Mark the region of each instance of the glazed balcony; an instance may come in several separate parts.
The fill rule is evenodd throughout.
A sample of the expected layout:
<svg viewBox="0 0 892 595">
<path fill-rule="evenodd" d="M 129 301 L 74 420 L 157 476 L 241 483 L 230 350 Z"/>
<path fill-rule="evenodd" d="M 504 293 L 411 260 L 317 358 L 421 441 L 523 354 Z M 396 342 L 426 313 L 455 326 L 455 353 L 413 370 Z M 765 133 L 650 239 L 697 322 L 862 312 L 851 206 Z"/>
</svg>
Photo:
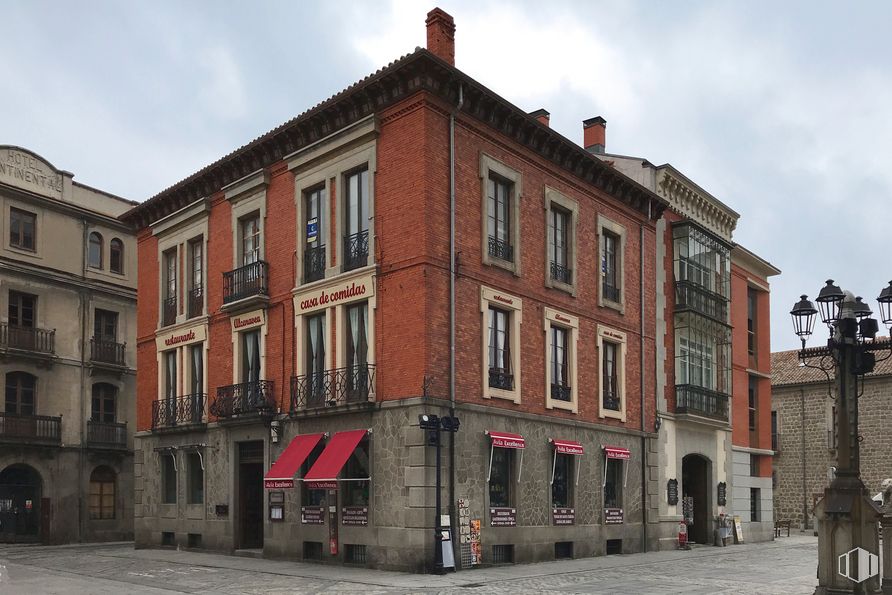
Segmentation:
<svg viewBox="0 0 892 595">
<path fill-rule="evenodd" d="M 61 417 L 34 415 L 22 415 L 10 413 L 0 413 L 0 441 L 28 444 L 41 444 L 58 445 L 61 441 Z"/>
<path fill-rule="evenodd" d="M 123 367 L 126 365 L 125 358 L 125 344 L 110 340 L 99 339 L 95 338 L 91 338 L 90 361 L 95 364 L 106 365 L 117 367 Z"/>
<path fill-rule="evenodd" d="M 301 410 L 368 402 L 375 397 L 375 365 L 365 364 L 329 370 L 319 373 L 291 377 L 291 413 Z"/>
<path fill-rule="evenodd" d="M 691 281 L 676 281 L 675 287 L 676 303 L 676 310 L 690 310 L 726 324 L 728 317 L 728 299 L 721 295 Z"/>
<path fill-rule="evenodd" d="M 157 400 L 152 402 L 152 429 L 155 430 L 198 425 L 204 423 L 204 410 L 207 397 L 206 393 L 197 393 L 188 395 Z"/>
<path fill-rule="evenodd" d="M 88 446 L 104 448 L 127 448 L 127 423 L 104 422 L 88 420 L 87 425 L 87 442 Z"/>
<path fill-rule="evenodd" d="M 264 261 L 257 261 L 223 274 L 223 301 L 224 307 L 241 301 L 268 301 L 268 263 Z"/>
<path fill-rule="evenodd" d="M 257 380 L 218 388 L 216 398 L 209 408 L 210 413 L 218 418 L 225 419 L 239 416 L 276 413 L 277 405 L 274 393 L 274 382 L 267 380 Z"/>
<path fill-rule="evenodd" d="M 0 323 L 0 349 L 21 351 L 36 355 L 52 356 L 55 351 L 54 341 L 55 337 L 55 330 L 51 330 L 34 327 L 29 327 L 14 325 L 7 323 Z"/>
<path fill-rule="evenodd" d="M 306 248 L 304 252 L 304 283 L 308 283 L 322 279 L 325 275 L 326 261 L 326 248 L 323 244 L 319 246 Z"/>
<path fill-rule="evenodd" d="M 694 385 L 676 385 L 676 414 L 690 414 L 728 422 L 728 395 L 719 392 Z"/>
<path fill-rule="evenodd" d="M 344 271 L 360 268 L 368 264 L 369 248 L 369 233 L 367 229 L 344 237 Z"/>
</svg>

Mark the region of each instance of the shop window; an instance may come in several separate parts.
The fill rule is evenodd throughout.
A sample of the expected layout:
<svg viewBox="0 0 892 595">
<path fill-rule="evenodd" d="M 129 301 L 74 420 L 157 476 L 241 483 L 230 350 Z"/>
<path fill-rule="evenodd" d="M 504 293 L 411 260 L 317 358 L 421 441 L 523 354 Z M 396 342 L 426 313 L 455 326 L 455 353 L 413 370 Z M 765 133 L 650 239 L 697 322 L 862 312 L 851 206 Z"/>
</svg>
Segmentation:
<svg viewBox="0 0 892 595">
<path fill-rule="evenodd" d="M 623 459 L 607 458 L 604 486 L 603 490 L 604 508 L 623 508 L 623 486 L 624 488 Z"/>
<path fill-rule="evenodd" d="M 89 492 L 89 513 L 90 519 L 98 520 L 115 519 L 115 493 L 116 475 L 114 471 L 108 467 L 104 466 L 99 466 L 91 474 Z"/>
<path fill-rule="evenodd" d="M 36 214 L 12 207 L 10 207 L 10 233 L 9 240 L 11 246 L 30 251 L 36 251 Z"/>
<path fill-rule="evenodd" d="M 5 413 L 9 414 L 26 415 L 34 415 L 36 410 L 36 390 L 37 378 L 34 376 L 25 372 L 10 372 L 6 374 L 5 391 Z"/>
<path fill-rule="evenodd" d="M 514 449 L 502 448 L 493 448 L 492 453 L 489 483 L 489 507 L 511 507 L 513 500 L 513 475 Z"/>
<path fill-rule="evenodd" d="M 546 187 L 545 193 L 546 205 L 546 241 L 547 251 L 546 274 L 546 286 L 563 290 L 575 295 L 576 259 L 576 225 L 578 218 L 578 206 L 576 202 L 566 197 L 553 189 Z"/>
<path fill-rule="evenodd" d="M 301 506 L 325 506 L 326 489 L 309 489 L 307 482 L 301 481 Z M 321 439 L 313 449 L 307 458 L 302 464 L 300 471 L 300 477 L 304 477 L 309 470 L 313 467 L 323 451 L 325 446 Z"/>
<path fill-rule="evenodd" d="M 522 193 L 520 173 L 484 154 L 481 154 L 479 175 L 481 180 L 482 228 L 482 260 L 484 264 L 505 268 L 519 277 L 521 260 L 519 247 L 521 242 L 520 229 L 520 197 Z"/>
<path fill-rule="evenodd" d="M 204 473 L 202 457 L 198 452 L 189 452 L 186 454 L 187 490 L 187 504 L 202 504 L 204 501 Z"/>
<path fill-rule="evenodd" d="M 110 271 L 119 274 L 123 274 L 124 270 L 124 243 L 118 238 L 113 238 L 110 243 Z"/>
<path fill-rule="evenodd" d="M 483 324 L 483 398 L 497 397 L 520 402 L 520 330 L 522 311 L 521 299 L 481 286 L 481 309 Z"/>
<path fill-rule="evenodd" d="M 92 268 L 101 269 L 103 265 L 103 240 L 102 235 L 97 232 L 90 232 L 88 240 L 88 266 Z"/>
<path fill-rule="evenodd" d="M 342 479 L 347 480 L 341 482 L 343 495 L 342 506 L 368 506 L 370 495 L 369 491 L 370 485 L 369 445 L 368 440 L 363 440 L 353 451 L 344 468 Z"/>
<path fill-rule="evenodd" d="M 573 471 L 574 463 L 573 459 L 574 455 L 557 453 L 554 460 L 554 474 L 551 487 L 552 495 L 552 502 L 551 506 L 554 508 L 573 508 L 573 489 L 574 475 Z"/>
<path fill-rule="evenodd" d="M 116 410 L 117 388 L 111 384 L 103 383 L 97 383 L 92 386 L 91 405 L 91 420 L 95 422 L 114 423 L 116 419 Z"/>
<path fill-rule="evenodd" d="M 162 504 L 175 504 L 177 500 L 177 471 L 176 467 L 175 454 L 171 453 L 164 453 L 161 457 L 161 500 Z"/>
</svg>

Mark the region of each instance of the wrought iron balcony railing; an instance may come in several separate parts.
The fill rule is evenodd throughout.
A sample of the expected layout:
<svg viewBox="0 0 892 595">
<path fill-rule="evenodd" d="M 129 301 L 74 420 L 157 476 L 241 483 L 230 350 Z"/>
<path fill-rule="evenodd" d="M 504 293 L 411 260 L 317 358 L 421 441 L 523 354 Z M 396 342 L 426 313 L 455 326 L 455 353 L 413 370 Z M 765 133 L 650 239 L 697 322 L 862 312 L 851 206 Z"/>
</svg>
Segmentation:
<svg viewBox="0 0 892 595">
<path fill-rule="evenodd" d="M 56 444 L 61 443 L 61 417 L 34 415 L 22 415 L 10 413 L 0 413 L 0 440 L 8 442 Z"/>
<path fill-rule="evenodd" d="M 602 405 L 604 409 L 608 410 L 617 411 L 621 411 L 621 401 L 619 397 L 616 393 L 611 391 L 612 392 L 608 392 L 602 396 Z"/>
<path fill-rule="evenodd" d="M 496 238 L 495 236 L 489 236 L 488 243 L 488 252 L 489 256 L 495 257 L 507 262 L 514 262 L 514 257 L 513 247 L 508 241 Z"/>
<path fill-rule="evenodd" d="M 728 312 L 728 299 L 721 295 L 713 292 L 691 281 L 676 281 L 676 309 L 681 310 L 685 309 L 693 311 L 727 324 Z"/>
<path fill-rule="evenodd" d="M 8 349 L 15 349 L 37 353 L 50 355 L 54 353 L 54 342 L 55 330 L 50 330 L 33 327 L 18 326 L 7 323 L 0 323 L 0 347 Z"/>
<path fill-rule="evenodd" d="M 204 290 L 203 286 L 198 286 L 191 289 L 187 294 L 188 317 L 191 318 L 197 317 L 203 314 L 204 310 Z"/>
<path fill-rule="evenodd" d="M 551 278 L 554 280 L 564 284 L 572 284 L 572 269 L 564 265 L 551 261 Z"/>
<path fill-rule="evenodd" d="M 694 385 L 676 385 L 676 413 L 687 413 L 707 417 L 724 421 L 728 421 L 728 395 L 719 392 Z"/>
<path fill-rule="evenodd" d="M 368 262 L 369 248 L 369 241 L 368 230 L 364 230 L 344 237 L 344 270 L 351 270 L 365 266 Z"/>
<path fill-rule="evenodd" d="M 602 298 L 614 302 L 620 302 L 620 298 L 621 296 L 619 288 L 606 282 L 602 283 Z"/>
<path fill-rule="evenodd" d="M 179 426 L 190 426 L 204 423 L 204 410 L 207 397 L 206 393 L 196 393 L 188 395 L 157 400 L 152 403 L 152 429 L 169 428 Z"/>
<path fill-rule="evenodd" d="M 91 339 L 91 347 L 90 358 L 91 362 L 97 363 L 110 364 L 116 366 L 125 366 L 125 344 L 109 340 L 96 339 L 95 337 Z"/>
<path fill-rule="evenodd" d="M 489 368 L 489 379 L 488 383 L 490 387 L 505 390 L 513 390 L 513 375 L 505 370 L 500 368 Z"/>
<path fill-rule="evenodd" d="M 87 425 L 87 442 L 89 446 L 96 446 L 110 448 L 127 448 L 127 426 L 126 422 L 122 423 L 110 422 L 103 422 L 88 420 Z"/>
<path fill-rule="evenodd" d="M 229 418 L 239 415 L 273 413 L 278 409 L 274 393 L 274 382 L 269 380 L 259 380 L 255 381 L 220 387 L 217 390 L 216 398 L 209 408 L 210 413 L 219 418 Z"/>
<path fill-rule="evenodd" d="M 174 297 L 165 298 L 162 303 L 162 326 L 166 326 L 174 324 L 176 322 L 177 312 L 177 299 L 174 295 Z"/>
<path fill-rule="evenodd" d="M 268 295 L 268 263 L 264 261 L 257 261 L 228 272 L 224 273 L 223 303 L 228 304 L 250 297 Z"/>
<path fill-rule="evenodd" d="M 368 402 L 369 396 L 375 392 L 375 366 L 368 364 L 329 370 L 323 372 L 291 377 L 291 412 L 305 409 L 336 406 L 346 404 Z"/>
<path fill-rule="evenodd" d="M 567 401 L 571 401 L 571 387 L 563 384 L 551 383 L 551 398 L 555 400 Z"/>
<path fill-rule="evenodd" d="M 326 253 L 325 244 L 319 246 L 306 248 L 304 254 L 304 282 L 307 283 L 321 279 L 325 276 L 326 260 Z"/>
</svg>

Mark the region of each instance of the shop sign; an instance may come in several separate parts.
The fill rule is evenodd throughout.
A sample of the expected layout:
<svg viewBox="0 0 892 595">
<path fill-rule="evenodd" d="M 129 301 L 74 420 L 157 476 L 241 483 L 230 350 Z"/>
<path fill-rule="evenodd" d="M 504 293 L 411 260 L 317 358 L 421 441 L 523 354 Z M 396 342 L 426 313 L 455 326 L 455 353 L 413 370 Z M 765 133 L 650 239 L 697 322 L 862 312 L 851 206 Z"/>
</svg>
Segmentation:
<svg viewBox="0 0 892 595">
<path fill-rule="evenodd" d="M 717 504 L 720 506 L 725 506 L 727 501 L 727 486 L 726 482 L 719 482 L 717 488 Z"/>
<path fill-rule="evenodd" d="M 289 479 L 268 479 L 264 481 L 264 487 L 267 489 L 272 489 L 293 488 L 294 484 L 293 480 Z"/>
<path fill-rule="evenodd" d="M 575 525 L 575 509 L 571 508 L 553 508 L 553 525 Z"/>
<path fill-rule="evenodd" d="M 306 226 L 306 243 L 310 244 L 316 242 L 318 235 L 318 217 L 315 217 L 308 220 Z"/>
<path fill-rule="evenodd" d="M 324 525 L 324 516 L 325 512 L 323 506 L 305 506 L 301 508 L 301 524 L 312 525 Z"/>
<path fill-rule="evenodd" d="M 17 187 L 55 198 L 61 198 L 63 185 L 62 176 L 53 166 L 36 155 L 10 147 L 5 147 L 0 154 L 0 180 Z"/>
<path fill-rule="evenodd" d="M 321 309 L 368 298 L 374 295 L 374 278 L 371 274 L 360 278 L 341 283 L 337 285 L 314 290 L 295 296 L 294 301 L 296 315 L 303 315 Z"/>
<path fill-rule="evenodd" d="M 504 507 L 505 508 L 490 508 L 491 522 L 492 527 L 516 527 L 516 509 Z"/>
<path fill-rule="evenodd" d="M 168 350 L 182 345 L 186 345 L 206 340 L 206 329 L 204 325 L 199 325 L 193 327 L 183 328 L 157 335 L 156 338 L 156 347 L 158 351 Z"/>
<path fill-rule="evenodd" d="M 338 489 L 337 481 L 333 480 L 328 481 L 310 481 L 306 482 L 306 487 L 309 489 L 334 490 Z"/>
<path fill-rule="evenodd" d="M 667 483 L 667 503 L 670 505 L 677 505 L 678 501 L 678 483 L 677 479 L 670 479 Z"/>
<path fill-rule="evenodd" d="M 623 508 L 605 508 L 605 524 L 621 524 L 624 522 L 623 517 Z"/>
<path fill-rule="evenodd" d="M 611 459 L 619 459 L 626 460 L 630 459 L 630 453 L 628 449 L 623 448 L 619 447 L 605 446 L 604 449 L 606 458 Z"/>
<path fill-rule="evenodd" d="M 232 317 L 232 329 L 235 331 L 241 331 L 261 326 L 264 322 L 264 309 L 259 309 L 247 313 Z"/>
<path fill-rule="evenodd" d="M 355 506 L 353 507 L 342 507 L 341 511 L 342 515 L 342 524 L 346 526 L 368 526 L 368 507 L 361 507 Z"/>
</svg>

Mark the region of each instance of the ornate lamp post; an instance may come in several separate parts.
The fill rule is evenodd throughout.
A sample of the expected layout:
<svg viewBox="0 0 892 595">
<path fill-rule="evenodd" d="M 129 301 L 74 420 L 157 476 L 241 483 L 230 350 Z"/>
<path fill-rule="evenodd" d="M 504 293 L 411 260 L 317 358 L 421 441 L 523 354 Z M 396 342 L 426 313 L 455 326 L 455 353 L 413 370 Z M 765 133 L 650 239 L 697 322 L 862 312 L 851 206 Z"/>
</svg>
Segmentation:
<svg viewBox="0 0 892 595">
<path fill-rule="evenodd" d="M 795 332 L 803 342 L 799 355 L 801 365 L 821 370 L 836 385 L 837 464 L 836 474 L 816 507 L 819 537 L 818 585 L 815 594 L 879 592 L 877 511 L 860 477 L 860 436 L 858 430 L 858 399 L 863 389 L 864 375 L 873 371 L 877 353 L 890 350 L 889 342 L 875 342 L 878 326 L 868 305 L 850 292 L 842 290 L 829 279 L 816 298 L 822 319 L 831 333 L 826 346 L 806 349 L 806 341 L 812 333 L 818 311 L 804 294 L 791 311 Z M 892 325 L 892 282 L 877 298 L 883 323 L 888 326 Z"/>
</svg>

